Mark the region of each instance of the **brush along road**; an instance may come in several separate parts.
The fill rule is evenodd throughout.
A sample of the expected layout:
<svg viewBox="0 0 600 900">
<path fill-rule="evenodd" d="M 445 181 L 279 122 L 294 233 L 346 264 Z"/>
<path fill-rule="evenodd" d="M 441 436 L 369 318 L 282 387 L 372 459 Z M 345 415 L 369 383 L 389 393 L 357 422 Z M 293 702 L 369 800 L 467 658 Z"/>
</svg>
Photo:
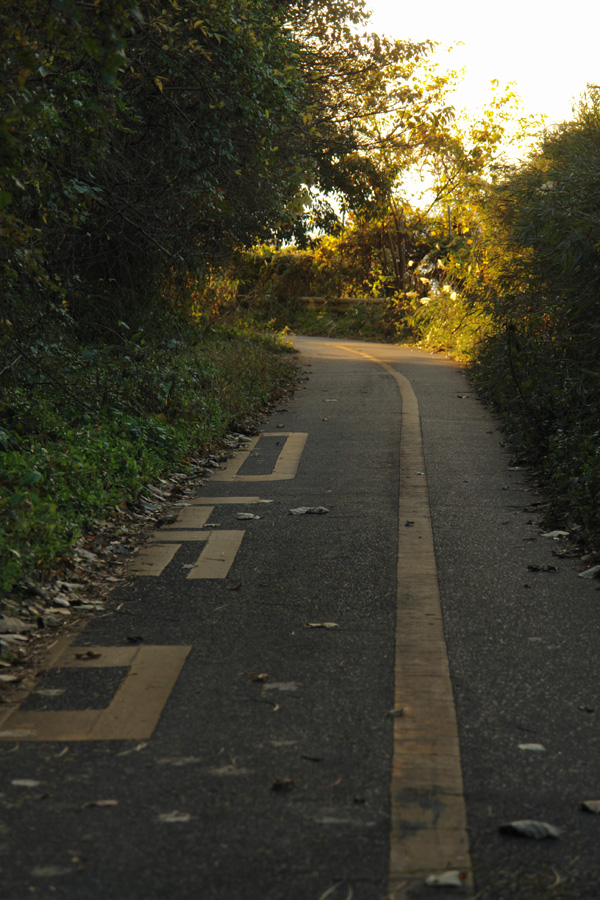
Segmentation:
<svg viewBox="0 0 600 900">
<path fill-rule="evenodd" d="M 561 540 L 540 536 L 538 500 L 522 471 L 511 469 L 496 424 L 477 399 L 459 366 L 441 357 L 387 345 L 297 338 L 307 377 L 293 398 L 238 452 L 140 549 L 123 584 L 114 589 L 106 614 L 95 618 L 74 639 L 57 643 L 36 688 L 17 708 L 0 711 L 0 874 L 3 900 L 37 897 L 70 900 L 372 900 L 457 896 L 512 900 L 547 897 L 597 898 L 599 819 L 579 805 L 600 798 L 598 775 L 600 657 L 596 650 L 599 596 L 593 580 L 578 579 L 579 562 L 551 555 Z M 549 823 L 551 839 L 526 838 L 505 825 L 523 820 Z"/>
</svg>

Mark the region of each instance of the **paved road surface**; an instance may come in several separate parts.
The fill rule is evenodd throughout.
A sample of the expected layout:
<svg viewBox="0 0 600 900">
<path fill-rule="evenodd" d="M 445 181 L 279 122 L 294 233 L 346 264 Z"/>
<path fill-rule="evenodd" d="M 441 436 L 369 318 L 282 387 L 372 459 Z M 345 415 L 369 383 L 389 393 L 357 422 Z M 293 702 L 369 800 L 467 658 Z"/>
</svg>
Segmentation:
<svg viewBox="0 0 600 900">
<path fill-rule="evenodd" d="M 0 897 L 75 900 L 370 900 L 457 896 L 502 900 L 596 900 L 600 891 L 600 817 L 580 810 L 580 801 L 600 799 L 598 585 L 577 577 L 581 564 L 551 555 L 558 542 L 540 536 L 538 501 L 522 471 L 510 469 L 500 434 L 457 365 L 441 357 L 391 346 L 297 338 L 307 377 L 286 408 L 271 416 L 258 440 L 198 489 L 198 497 L 141 549 L 124 584 L 116 588 L 106 613 L 92 620 L 71 644 L 56 645 L 38 689 L 17 710 L 0 712 Z M 561 829 L 560 839 L 535 841 L 499 833 L 499 825 L 517 819 L 545 820 Z M 426 879 L 454 870 L 461 887 L 433 887 Z M 291 515 L 297 507 L 326 507 L 326 514 Z"/>
</svg>

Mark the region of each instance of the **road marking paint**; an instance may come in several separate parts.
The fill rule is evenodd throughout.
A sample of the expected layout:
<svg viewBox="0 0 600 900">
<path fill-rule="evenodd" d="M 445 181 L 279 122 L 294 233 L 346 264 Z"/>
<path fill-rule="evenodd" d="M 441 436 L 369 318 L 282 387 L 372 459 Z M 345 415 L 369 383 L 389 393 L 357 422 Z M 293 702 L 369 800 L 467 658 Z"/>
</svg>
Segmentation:
<svg viewBox="0 0 600 900">
<path fill-rule="evenodd" d="M 201 528 L 205 526 L 213 511 L 213 507 L 204 504 L 201 506 L 193 505 L 184 508 L 177 514 L 176 521 L 171 525 L 162 526 L 157 534 L 175 529 Z"/>
<path fill-rule="evenodd" d="M 150 737 L 158 724 L 159 718 L 192 646 L 144 646 L 135 647 L 71 646 L 54 660 L 53 668 L 108 668 L 116 666 L 127 666 L 129 671 L 107 708 L 99 710 L 25 711 L 16 710 L 3 721 L 0 733 L 0 741 L 73 741 L 146 739 Z"/>
<path fill-rule="evenodd" d="M 394 718 L 394 747 L 391 786 L 391 828 L 388 894 L 390 900 L 405 900 L 428 875 L 454 869 L 468 871 L 465 888 L 472 893 L 471 868 L 457 723 L 444 634 L 426 478 L 418 401 L 409 380 L 389 364 L 358 350 L 343 346 L 344 350 L 355 353 L 380 365 L 396 380 L 402 400 L 402 425 L 400 451 L 399 529 L 397 575 L 398 579 L 395 667 L 395 688 L 394 709 L 403 708 L 403 716 Z M 415 524 L 410 528 L 404 527 L 407 520 Z"/>
<path fill-rule="evenodd" d="M 186 579 L 221 579 L 227 577 L 243 539 L 246 531 L 220 531 L 218 532 L 211 532 L 205 547 Z"/>
<path fill-rule="evenodd" d="M 141 548 L 137 555 L 129 564 L 127 568 L 127 574 L 137 576 L 148 576 L 157 577 L 162 574 L 167 565 L 171 562 L 180 548 L 181 544 L 166 544 L 155 544 Z"/>
<path fill-rule="evenodd" d="M 233 505 L 246 504 L 267 503 L 272 501 L 264 501 L 259 497 L 250 496 L 246 497 L 215 497 L 197 498 L 190 502 L 190 506 L 213 505 Z"/>
<path fill-rule="evenodd" d="M 211 481 L 261 482 L 293 479 L 296 475 L 300 460 L 308 437 L 307 433 L 277 432 L 273 433 L 264 433 L 252 438 L 243 450 L 236 451 L 223 469 L 215 471 Z M 262 437 L 285 437 L 286 441 L 270 474 L 256 475 L 242 475 L 238 474 L 249 455 L 257 446 Z"/>
<path fill-rule="evenodd" d="M 159 529 L 151 534 L 148 539 L 149 544 L 160 544 L 173 542 L 184 543 L 207 541 L 214 532 L 210 531 L 191 530 Z"/>
<path fill-rule="evenodd" d="M 150 536 L 148 545 L 142 548 L 135 559 L 130 564 L 128 571 L 129 575 L 159 577 L 184 543 L 195 542 L 204 542 L 205 546 L 188 574 L 186 579 L 217 579 L 227 577 L 246 531 L 183 531 L 161 529 Z"/>
</svg>

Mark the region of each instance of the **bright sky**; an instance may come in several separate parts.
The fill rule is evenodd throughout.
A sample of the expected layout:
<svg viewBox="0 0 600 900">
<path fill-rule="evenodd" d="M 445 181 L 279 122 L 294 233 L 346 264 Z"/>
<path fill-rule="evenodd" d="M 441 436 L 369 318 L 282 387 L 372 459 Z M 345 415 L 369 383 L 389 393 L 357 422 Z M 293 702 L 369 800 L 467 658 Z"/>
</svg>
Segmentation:
<svg viewBox="0 0 600 900">
<path fill-rule="evenodd" d="M 547 115 L 550 123 L 570 119 L 573 101 L 578 99 L 589 83 L 600 84 L 600 2 L 592 0 L 503 0 L 494 4 L 480 0 L 429 0 L 422 3 L 404 0 L 367 0 L 373 11 L 370 29 L 400 39 L 417 41 L 431 39 L 446 46 L 461 41 L 465 44 L 450 55 L 443 53 L 444 66 L 449 58 L 454 68 L 467 68 L 463 87 L 454 99 L 455 106 L 481 106 L 489 95 L 489 82 L 496 77 L 503 84 L 512 81 L 517 83 L 516 91 L 523 99 L 526 113 Z"/>
</svg>

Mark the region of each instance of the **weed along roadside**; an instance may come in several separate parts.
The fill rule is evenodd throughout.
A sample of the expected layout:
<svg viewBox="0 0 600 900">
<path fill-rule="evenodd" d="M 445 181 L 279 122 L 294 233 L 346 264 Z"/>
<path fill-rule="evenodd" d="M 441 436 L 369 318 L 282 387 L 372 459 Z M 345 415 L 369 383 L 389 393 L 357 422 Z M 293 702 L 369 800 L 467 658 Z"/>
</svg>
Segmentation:
<svg viewBox="0 0 600 900">
<path fill-rule="evenodd" d="M 163 522 L 167 505 L 180 504 L 256 427 L 256 422 L 285 397 L 296 379 L 296 364 L 285 343 L 264 334 L 220 327 L 206 331 L 190 326 L 164 337 L 124 336 L 121 347 L 96 347 L 65 343 L 42 349 L 31 361 L 20 359 L 17 348 L 9 376 L 1 377 L 0 438 L 3 446 L 0 485 L 2 568 L 2 598 L 0 608 L 0 686 L 20 684 L 35 650 L 55 639 L 57 630 L 103 608 L 103 599 L 120 577 L 144 529 Z"/>
</svg>

